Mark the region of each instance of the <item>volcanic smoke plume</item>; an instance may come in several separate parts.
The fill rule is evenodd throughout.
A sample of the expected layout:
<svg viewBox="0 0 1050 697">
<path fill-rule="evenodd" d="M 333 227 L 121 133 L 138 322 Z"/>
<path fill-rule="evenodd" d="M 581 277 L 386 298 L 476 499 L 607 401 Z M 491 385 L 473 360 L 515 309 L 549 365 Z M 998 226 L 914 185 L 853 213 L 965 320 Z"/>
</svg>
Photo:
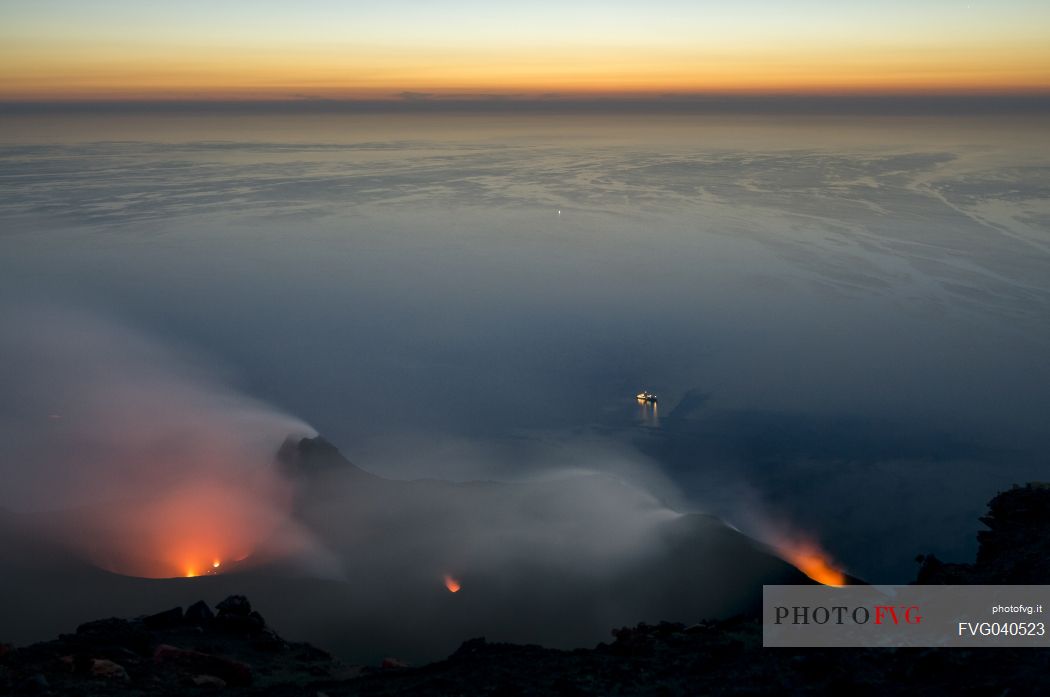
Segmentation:
<svg viewBox="0 0 1050 697">
<path fill-rule="evenodd" d="M 661 617 L 714 617 L 743 611 L 757 603 L 763 583 L 798 583 L 804 576 L 754 541 L 709 515 L 677 512 L 652 492 L 590 465 L 608 460 L 605 451 L 574 451 L 574 470 L 510 484 L 491 481 L 391 480 L 358 468 L 304 424 L 240 394 L 186 352 L 170 349 L 112 321 L 50 309 L 9 315 L 0 345 L 0 359 L 17 368 L 0 376 L 0 506 L 16 509 L 8 536 L 32 557 L 38 537 L 22 534 L 26 523 L 61 544 L 62 572 L 1 558 L 13 570 L 0 600 L 7 631 L 35 641 L 44 626 L 35 608 L 74 584 L 80 589 L 67 606 L 54 609 L 53 630 L 81 620 L 88 604 L 112 615 L 138 611 L 134 593 L 185 605 L 200 588 L 249 593 L 288 631 L 357 658 L 382 650 L 415 660 L 444 655 L 467 635 L 568 647 L 597 643 L 613 627 Z M 217 578 L 187 584 L 181 581 L 145 584 L 128 576 L 167 578 L 220 574 Z M 66 565 L 67 551 L 120 577 Z"/>
<path fill-rule="evenodd" d="M 290 433 L 313 434 L 307 425 L 237 393 L 190 354 L 166 348 L 127 327 L 96 316 L 48 308 L 31 311 L 2 312 L 5 330 L 0 336 L 0 359 L 8 368 L 0 377 L 0 473 L 6 485 L 0 490 L 0 506 L 20 511 L 65 511 L 48 517 L 48 533 L 94 564 L 118 573 L 154 577 L 192 576 L 215 572 L 262 551 L 259 545 L 276 534 L 287 541 L 292 491 L 271 465 L 276 448 Z"/>
</svg>

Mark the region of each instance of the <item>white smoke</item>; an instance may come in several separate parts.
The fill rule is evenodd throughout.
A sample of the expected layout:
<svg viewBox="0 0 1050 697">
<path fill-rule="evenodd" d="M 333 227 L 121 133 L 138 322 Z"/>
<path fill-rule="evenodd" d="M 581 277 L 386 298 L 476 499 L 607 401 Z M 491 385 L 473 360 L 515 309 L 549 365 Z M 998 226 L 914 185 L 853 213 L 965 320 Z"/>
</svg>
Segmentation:
<svg viewBox="0 0 1050 697">
<path fill-rule="evenodd" d="M 237 391 L 199 357 L 167 347 L 128 326 L 95 314 L 48 307 L 2 311 L 0 358 L 7 367 L 0 381 L 0 474 L 5 484 L 0 490 L 0 505 L 19 511 L 65 510 L 72 512 L 56 534 L 96 563 L 111 570 L 140 575 L 185 575 L 205 573 L 213 564 L 250 555 L 265 537 L 287 526 L 294 493 L 272 466 L 275 449 L 291 434 L 313 435 L 313 430 L 304 423 Z"/>
</svg>

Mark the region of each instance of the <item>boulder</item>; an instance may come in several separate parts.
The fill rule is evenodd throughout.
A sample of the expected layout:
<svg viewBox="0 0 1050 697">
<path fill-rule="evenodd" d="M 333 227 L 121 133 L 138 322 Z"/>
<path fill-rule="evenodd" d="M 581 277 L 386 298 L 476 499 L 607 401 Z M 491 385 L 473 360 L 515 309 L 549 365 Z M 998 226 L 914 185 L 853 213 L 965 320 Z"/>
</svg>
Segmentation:
<svg viewBox="0 0 1050 697">
<path fill-rule="evenodd" d="M 212 675 L 220 678 L 231 686 L 239 687 L 252 685 L 252 669 L 248 664 L 232 659 L 221 656 L 180 648 L 162 643 L 154 652 L 154 661 L 161 665 L 170 665 L 190 673 L 201 675 Z"/>
<path fill-rule="evenodd" d="M 213 675 L 202 675 L 195 675 L 191 680 L 192 684 L 198 687 L 209 688 L 216 688 L 218 689 L 225 688 L 227 684 L 223 679 Z"/>
<path fill-rule="evenodd" d="M 203 601 L 198 601 L 189 607 L 186 611 L 184 617 L 185 622 L 194 625 L 205 625 L 214 619 L 215 615 L 209 606 Z"/>
<path fill-rule="evenodd" d="M 141 618 L 144 624 L 150 630 L 167 629 L 178 626 L 183 623 L 183 611 L 181 607 L 176 607 L 169 610 Z"/>
<path fill-rule="evenodd" d="M 91 666 L 91 675 L 95 677 L 110 680 L 121 682 L 128 682 L 130 678 L 125 668 L 119 664 L 107 659 L 93 659 Z"/>
<path fill-rule="evenodd" d="M 233 616 L 234 617 L 248 617 L 253 612 L 250 603 L 245 596 L 239 595 L 232 595 L 220 602 L 216 607 L 220 618 Z"/>
<path fill-rule="evenodd" d="M 261 614 L 256 611 L 252 611 L 249 601 L 243 596 L 231 596 L 217 605 L 218 613 L 215 624 L 221 629 L 227 632 L 255 635 L 265 632 L 266 624 Z"/>
</svg>

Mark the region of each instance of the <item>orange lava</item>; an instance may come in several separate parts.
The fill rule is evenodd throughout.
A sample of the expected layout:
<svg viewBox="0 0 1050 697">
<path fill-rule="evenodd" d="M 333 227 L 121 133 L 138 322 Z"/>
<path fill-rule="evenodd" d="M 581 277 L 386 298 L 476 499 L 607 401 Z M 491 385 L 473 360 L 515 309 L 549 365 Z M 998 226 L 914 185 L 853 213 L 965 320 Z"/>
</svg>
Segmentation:
<svg viewBox="0 0 1050 697">
<path fill-rule="evenodd" d="M 461 590 L 461 586 L 460 582 L 451 576 L 446 574 L 444 577 L 444 583 L 449 592 L 453 593 L 457 593 Z"/>
<path fill-rule="evenodd" d="M 832 566 L 828 555 L 814 543 L 810 541 L 802 542 L 783 542 L 775 546 L 784 558 L 811 579 L 824 585 L 838 587 L 848 585 L 845 574 Z"/>
<path fill-rule="evenodd" d="M 209 568 L 206 568 L 203 572 L 199 571 L 197 566 L 192 564 L 187 567 L 184 576 L 187 578 L 192 578 L 204 575 L 214 575 L 218 573 L 219 568 L 221 565 L 221 561 L 216 559 L 217 560 L 212 561 Z"/>
<path fill-rule="evenodd" d="M 226 571 L 227 564 L 252 556 L 278 527 L 282 507 L 245 494 L 244 487 L 234 483 L 212 480 L 202 480 L 176 487 L 148 501 L 112 505 L 104 509 L 94 511 L 77 521 L 77 537 L 95 564 L 108 570 L 125 575 L 153 578 L 191 578 L 218 574 Z"/>
<path fill-rule="evenodd" d="M 824 585 L 833 586 L 842 586 L 846 585 L 845 574 L 830 566 L 826 560 L 818 556 L 807 556 L 797 557 L 794 562 L 797 567 L 810 578 L 815 581 Z"/>
</svg>

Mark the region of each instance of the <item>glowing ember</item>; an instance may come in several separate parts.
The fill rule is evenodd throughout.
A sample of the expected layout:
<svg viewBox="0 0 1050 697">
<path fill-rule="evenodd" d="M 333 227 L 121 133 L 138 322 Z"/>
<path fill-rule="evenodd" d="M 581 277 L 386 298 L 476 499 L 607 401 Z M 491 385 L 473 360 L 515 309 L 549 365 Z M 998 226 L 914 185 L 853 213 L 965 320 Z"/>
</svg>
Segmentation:
<svg viewBox="0 0 1050 697">
<path fill-rule="evenodd" d="M 216 559 L 211 563 L 210 568 L 208 568 L 202 574 L 196 566 L 187 567 L 185 575 L 186 578 L 194 578 L 203 575 L 214 575 L 218 573 L 218 570 L 221 565 L 221 561 Z"/>
<path fill-rule="evenodd" d="M 444 575 L 444 583 L 449 592 L 454 593 L 458 593 L 461 589 L 461 585 L 459 581 L 449 575 Z"/>
<path fill-rule="evenodd" d="M 776 545 L 782 556 L 811 579 L 824 585 L 837 587 L 847 585 L 845 574 L 831 566 L 829 558 L 815 543 L 808 541 L 802 542 L 783 542 Z"/>
</svg>

